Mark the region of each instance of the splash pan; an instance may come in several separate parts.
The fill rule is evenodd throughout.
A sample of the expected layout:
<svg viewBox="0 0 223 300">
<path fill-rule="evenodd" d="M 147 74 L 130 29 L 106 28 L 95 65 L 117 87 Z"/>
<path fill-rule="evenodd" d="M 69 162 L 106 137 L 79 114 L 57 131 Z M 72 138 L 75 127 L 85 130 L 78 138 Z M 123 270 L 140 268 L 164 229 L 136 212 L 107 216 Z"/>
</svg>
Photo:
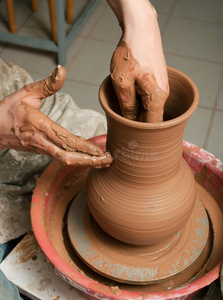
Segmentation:
<svg viewBox="0 0 223 300">
<path fill-rule="evenodd" d="M 81 259 L 90 267 L 97 272 L 104 276 L 117 281 L 132 284 L 150 284 L 168 279 L 175 280 L 175 276 L 188 268 L 199 258 L 200 263 L 198 266 L 198 272 L 210 256 L 212 251 L 209 251 L 203 255 L 203 251 L 207 243 L 209 231 L 209 223 L 207 214 L 204 206 L 201 201 L 197 198 L 194 209 L 187 224 L 175 235 L 171 238 L 157 245 L 141 246 L 130 245 L 117 240 L 102 230 L 91 215 L 87 204 L 86 195 L 86 190 L 82 189 L 77 195 L 72 202 L 68 215 L 68 232 L 71 244 Z M 209 250 L 213 249 L 213 243 L 210 238 L 211 245 L 206 246 Z M 201 254 L 204 259 L 201 258 Z"/>
<path fill-rule="evenodd" d="M 207 211 L 211 221 L 210 223 L 214 233 L 212 237 L 209 236 L 209 249 L 204 250 L 201 254 L 206 253 L 205 262 L 198 272 L 196 266 L 189 268 L 190 272 L 186 276 L 168 280 L 162 283 L 158 283 L 140 286 L 132 284 L 119 283 L 111 279 L 108 279 L 98 274 L 92 270 L 80 260 L 70 244 L 66 225 L 69 206 L 74 196 L 84 187 L 89 169 L 77 168 L 69 166 L 64 167 L 55 162 L 52 163 L 41 176 L 34 191 L 31 209 L 31 216 L 34 233 L 40 246 L 47 257 L 55 267 L 56 273 L 72 285 L 83 292 L 91 299 L 121 299 L 125 300 L 168 299 L 190 299 L 198 290 L 214 281 L 219 276 L 223 245 L 223 219 L 221 209 L 223 206 L 223 163 L 211 154 L 185 141 L 184 146 L 183 156 L 191 168 L 199 185 L 197 186 L 199 199 L 204 205 Z M 94 142 L 103 147 L 106 141 L 106 135 L 92 139 Z"/>
</svg>

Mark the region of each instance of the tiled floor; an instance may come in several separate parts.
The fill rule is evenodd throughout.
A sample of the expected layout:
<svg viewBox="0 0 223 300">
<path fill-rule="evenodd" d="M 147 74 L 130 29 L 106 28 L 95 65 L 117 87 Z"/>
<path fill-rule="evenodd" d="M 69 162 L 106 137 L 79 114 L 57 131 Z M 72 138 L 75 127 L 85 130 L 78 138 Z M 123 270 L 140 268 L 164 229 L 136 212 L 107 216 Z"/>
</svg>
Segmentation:
<svg viewBox="0 0 223 300">
<path fill-rule="evenodd" d="M 159 21 L 167 64 L 184 72 L 194 80 L 198 87 L 200 94 L 200 100 L 198 109 L 188 122 L 185 133 L 185 139 L 211 152 L 223 160 L 223 0 L 153 0 L 152 2 L 158 11 Z M 101 2 L 78 36 L 69 49 L 67 55 L 67 79 L 63 91 L 71 95 L 80 107 L 94 109 L 101 112 L 97 94 L 99 85 L 109 72 L 109 65 L 111 56 L 119 39 L 121 32 L 116 19 L 105 0 L 101 0 Z M 56 63 L 56 56 L 52 53 L 4 44 L 0 43 L 0 56 L 5 61 L 11 61 L 19 65 L 28 71 L 34 79 L 39 79 L 50 74 Z M 30 0 L 14 0 L 16 12 L 16 18 L 20 34 L 31 35 L 42 38 L 50 38 L 50 26 L 47 1 L 39 0 L 39 13 L 32 13 L 30 7 Z M 0 5 L 0 30 L 7 31 L 7 19 L 3 0 Z M 88 0 L 75 0 L 75 15 L 77 16 Z"/>
</svg>

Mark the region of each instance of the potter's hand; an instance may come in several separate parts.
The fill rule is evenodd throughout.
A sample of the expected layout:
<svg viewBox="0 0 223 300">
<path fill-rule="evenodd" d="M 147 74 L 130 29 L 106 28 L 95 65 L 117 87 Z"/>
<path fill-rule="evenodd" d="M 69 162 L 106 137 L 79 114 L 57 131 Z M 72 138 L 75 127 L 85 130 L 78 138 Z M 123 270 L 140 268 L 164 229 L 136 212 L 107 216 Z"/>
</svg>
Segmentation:
<svg viewBox="0 0 223 300">
<path fill-rule="evenodd" d="M 39 111 L 42 99 L 55 93 L 62 88 L 65 81 L 66 73 L 63 67 L 59 66 L 53 70 L 53 75 L 39 82 L 29 84 L 3 99 L 0 103 L 0 150 L 7 148 L 37 153 L 44 154 L 61 161 L 63 164 L 72 165 L 89 165 L 97 167 L 105 166 L 109 166 L 112 160 L 110 155 L 102 151 L 100 147 L 88 141 L 81 137 L 72 135 L 62 127 L 47 117 L 46 115 Z"/>
<path fill-rule="evenodd" d="M 115 13 L 118 19 L 123 32 L 121 39 L 113 55 L 111 63 L 111 76 L 113 83 L 120 105 L 123 116 L 129 119 L 135 120 L 139 120 L 147 122 L 163 122 L 163 115 L 164 105 L 169 93 L 169 89 L 167 72 L 159 28 L 153 8 L 149 1 L 145 0 L 138 1 L 132 0 L 107 0 L 107 1 Z"/>
</svg>

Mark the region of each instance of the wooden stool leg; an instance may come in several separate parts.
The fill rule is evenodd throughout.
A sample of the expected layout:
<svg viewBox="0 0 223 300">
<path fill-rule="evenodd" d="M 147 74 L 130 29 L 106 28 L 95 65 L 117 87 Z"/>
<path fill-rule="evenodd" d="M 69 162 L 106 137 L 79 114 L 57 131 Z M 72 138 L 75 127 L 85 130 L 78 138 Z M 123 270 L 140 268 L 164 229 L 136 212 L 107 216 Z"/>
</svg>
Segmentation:
<svg viewBox="0 0 223 300">
<path fill-rule="evenodd" d="M 51 26 L 52 34 L 52 38 L 54 42 L 57 42 L 57 32 L 56 15 L 56 11 L 55 0 L 48 0 L 50 16 Z"/>
<path fill-rule="evenodd" d="M 68 24 L 69 22 L 69 24 L 73 22 L 73 18 L 74 6 L 74 0 L 66 0 L 66 20 Z"/>
<path fill-rule="evenodd" d="M 15 19 L 15 15 L 14 10 L 13 0 L 6 0 L 6 6 L 8 15 L 9 23 L 10 32 L 12 33 L 16 33 L 17 31 L 16 23 Z"/>
<path fill-rule="evenodd" d="M 32 0 L 31 2 L 32 10 L 33 12 L 37 12 L 38 10 L 38 0 Z"/>
</svg>

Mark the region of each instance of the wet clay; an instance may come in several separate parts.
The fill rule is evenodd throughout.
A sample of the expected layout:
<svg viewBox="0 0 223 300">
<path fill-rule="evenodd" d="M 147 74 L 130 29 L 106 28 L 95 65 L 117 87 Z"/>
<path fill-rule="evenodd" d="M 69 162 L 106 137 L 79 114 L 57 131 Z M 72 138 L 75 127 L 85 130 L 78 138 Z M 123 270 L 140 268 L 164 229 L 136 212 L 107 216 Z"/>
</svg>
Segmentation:
<svg viewBox="0 0 223 300">
<path fill-rule="evenodd" d="M 34 97 L 38 97 L 39 99 L 47 97 L 54 94 L 62 88 L 65 82 L 66 76 L 66 72 L 64 68 L 60 65 L 58 65 L 53 71 L 51 76 L 47 77 L 47 78 L 37 82 L 28 84 L 24 88 L 28 94 L 26 94 L 22 97 L 24 102 L 30 93 Z M 30 97 L 27 103 L 30 104 Z"/>
<path fill-rule="evenodd" d="M 119 103 L 123 116 L 128 119 L 134 120 L 138 120 L 151 123 L 158 122 L 162 122 L 163 120 L 164 107 L 168 94 L 159 87 L 153 74 L 144 72 L 143 68 L 133 56 L 131 50 L 125 41 L 121 39 L 113 55 L 111 62 L 111 76 L 114 88 L 118 97 Z M 138 100 L 137 93 L 140 98 Z"/>
<path fill-rule="evenodd" d="M 105 153 L 97 146 L 81 137 L 72 135 L 68 131 L 58 124 L 49 119 L 46 115 L 39 111 L 42 99 L 55 93 L 62 88 L 66 77 L 66 72 L 64 68 L 59 65 L 54 70 L 52 75 L 45 79 L 38 82 L 28 84 L 19 90 L 3 99 L 0 104 L 1 108 L 4 113 L 5 122 L 0 122 L 0 130 L 1 134 L 0 139 L 0 150 L 7 148 L 43 154 L 47 155 L 61 161 L 64 165 L 91 165 L 96 167 L 109 166 L 112 161 L 112 159 L 109 153 Z"/>
<path fill-rule="evenodd" d="M 129 120 L 122 117 L 111 81 L 109 77 L 104 81 L 100 89 L 99 96 L 101 104 L 106 113 L 108 126 L 107 143 L 106 147 L 111 153 L 114 159 L 110 168 L 101 170 L 90 170 L 86 187 L 89 208 L 95 220 L 103 230 L 118 240 L 131 244 L 140 245 L 149 245 L 159 243 L 171 237 L 184 227 L 190 216 L 194 206 L 196 194 L 195 180 L 190 168 L 182 158 L 182 147 L 184 130 L 187 121 L 198 105 L 198 92 L 194 83 L 184 74 L 169 67 L 168 72 L 170 87 L 170 95 L 165 106 L 165 121 L 158 123 L 146 123 Z"/>
</svg>

